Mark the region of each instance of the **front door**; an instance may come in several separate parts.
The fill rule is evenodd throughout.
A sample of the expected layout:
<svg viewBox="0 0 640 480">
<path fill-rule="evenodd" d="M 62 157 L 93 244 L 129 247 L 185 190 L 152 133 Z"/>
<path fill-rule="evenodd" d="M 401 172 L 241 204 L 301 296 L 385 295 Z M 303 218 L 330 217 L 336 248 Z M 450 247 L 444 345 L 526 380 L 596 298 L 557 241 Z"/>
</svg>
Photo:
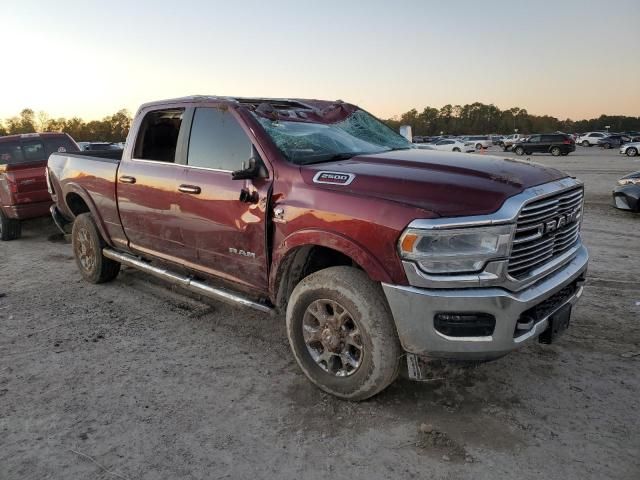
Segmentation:
<svg viewBox="0 0 640 480">
<path fill-rule="evenodd" d="M 541 142 L 541 136 L 539 135 L 534 135 L 529 138 L 527 142 L 526 149 L 530 152 L 538 152 L 542 151 L 543 147 L 542 143 Z"/>
<path fill-rule="evenodd" d="M 271 179 L 233 180 L 230 173 L 247 166 L 250 158 L 257 155 L 257 151 L 238 119 L 229 108 L 204 107 L 195 109 L 188 145 L 186 183 L 194 193 L 185 193 L 181 203 L 183 219 L 182 224 L 184 241 L 189 249 L 195 252 L 198 268 L 205 272 L 245 286 L 267 290 L 268 282 L 268 264 L 265 241 L 266 225 L 266 210 Z M 240 193 L 245 190 L 244 199 L 240 200 Z"/>
</svg>

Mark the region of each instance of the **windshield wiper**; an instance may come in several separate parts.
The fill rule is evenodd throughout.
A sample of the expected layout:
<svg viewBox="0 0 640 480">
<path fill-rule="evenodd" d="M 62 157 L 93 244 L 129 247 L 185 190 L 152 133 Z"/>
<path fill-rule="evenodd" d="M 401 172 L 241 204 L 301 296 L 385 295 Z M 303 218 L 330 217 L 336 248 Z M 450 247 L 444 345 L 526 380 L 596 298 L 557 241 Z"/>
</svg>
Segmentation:
<svg viewBox="0 0 640 480">
<path fill-rule="evenodd" d="M 354 152 L 345 152 L 341 153 L 334 154 L 329 157 L 320 160 L 316 160 L 304 161 L 299 164 L 303 165 L 308 165 L 328 162 L 342 160 L 346 160 L 362 153 Z"/>
</svg>

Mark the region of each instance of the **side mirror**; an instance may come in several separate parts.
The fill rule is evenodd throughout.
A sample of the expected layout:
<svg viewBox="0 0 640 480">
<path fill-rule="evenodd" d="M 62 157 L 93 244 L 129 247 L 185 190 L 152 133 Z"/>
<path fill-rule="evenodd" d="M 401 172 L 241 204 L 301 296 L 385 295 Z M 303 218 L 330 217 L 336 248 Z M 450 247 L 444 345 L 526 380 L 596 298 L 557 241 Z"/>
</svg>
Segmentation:
<svg viewBox="0 0 640 480">
<path fill-rule="evenodd" d="M 252 146 L 252 155 L 249 159 L 247 167 L 243 162 L 242 169 L 234 171 L 231 174 L 233 180 L 241 180 L 267 177 L 267 172 L 257 151 Z"/>
<path fill-rule="evenodd" d="M 261 178 L 266 176 L 265 170 L 261 163 L 262 162 L 257 161 L 255 157 L 251 157 L 246 168 L 245 169 L 243 161 L 243 168 L 239 170 L 233 171 L 231 174 L 233 180 L 241 180 L 248 179 Z"/>
</svg>

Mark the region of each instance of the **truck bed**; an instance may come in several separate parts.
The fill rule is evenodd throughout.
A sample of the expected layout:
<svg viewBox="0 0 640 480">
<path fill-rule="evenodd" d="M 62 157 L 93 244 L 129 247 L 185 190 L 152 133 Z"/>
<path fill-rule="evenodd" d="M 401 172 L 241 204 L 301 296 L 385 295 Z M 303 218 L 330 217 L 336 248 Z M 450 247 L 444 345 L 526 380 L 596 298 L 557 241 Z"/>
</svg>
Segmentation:
<svg viewBox="0 0 640 480">
<path fill-rule="evenodd" d="M 113 150 L 111 151 L 88 151 L 81 153 L 54 153 L 49 156 L 48 163 L 49 178 L 52 190 L 52 198 L 59 206 L 60 213 L 70 222 L 80 213 L 91 212 L 98 223 L 98 227 L 103 231 L 105 238 L 124 239 L 117 208 L 116 189 L 116 177 L 123 150 Z M 66 192 L 66 202 L 58 202 L 57 199 L 61 192 Z"/>
</svg>

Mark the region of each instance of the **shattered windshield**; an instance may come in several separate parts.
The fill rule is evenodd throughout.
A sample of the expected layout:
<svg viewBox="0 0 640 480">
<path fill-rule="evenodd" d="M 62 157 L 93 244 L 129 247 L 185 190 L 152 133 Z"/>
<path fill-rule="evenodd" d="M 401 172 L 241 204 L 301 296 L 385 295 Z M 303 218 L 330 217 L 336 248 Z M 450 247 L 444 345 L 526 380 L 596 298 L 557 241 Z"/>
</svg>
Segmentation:
<svg viewBox="0 0 640 480">
<path fill-rule="evenodd" d="M 276 145 L 289 161 L 301 165 L 350 158 L 356 155 L 378 153 L 399 149 L 408 149 L 412 146 L 405 138 L 398 134 L 371 115 L 361 110 L 357 110 L 347 118 L 339 122 L 330 124 L 280 120 L 273 120 L 254 114 Z"/>
</svg>

